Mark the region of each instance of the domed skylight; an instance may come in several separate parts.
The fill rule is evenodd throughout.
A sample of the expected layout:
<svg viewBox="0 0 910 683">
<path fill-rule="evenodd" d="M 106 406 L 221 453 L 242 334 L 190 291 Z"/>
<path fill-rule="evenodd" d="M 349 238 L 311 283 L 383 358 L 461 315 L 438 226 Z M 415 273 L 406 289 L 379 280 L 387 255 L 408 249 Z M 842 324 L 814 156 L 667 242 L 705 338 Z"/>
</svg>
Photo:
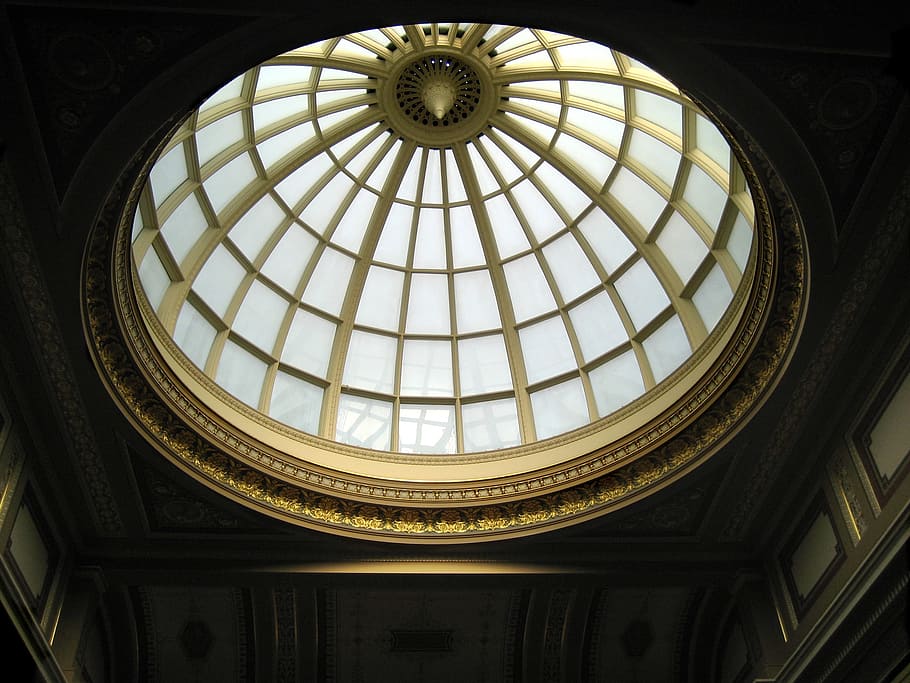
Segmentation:
<svg viewBox="0 0 910 683">
<path fill-rule="evenodd" d="M 149 175 L 134 222 L 133 255 L 139 282 L 160 323 L 201 377 L 271 419 L 305 433 L 369 449 L 415 453 L 468 453 L 518 446 L 561 434 L 609 416 L 679 374 L 677 370 L 729 321 L 725 313 L 744 282 L 753 242 L 753 206 L 742 174 L 723 135 L 682 92 L 645 65 L 605 46 L 549 31 L 477 24 L 429 24 L 363 31 L 289 51 L 237 77 L 205 101 L 170 139 Z"/>
</svg>

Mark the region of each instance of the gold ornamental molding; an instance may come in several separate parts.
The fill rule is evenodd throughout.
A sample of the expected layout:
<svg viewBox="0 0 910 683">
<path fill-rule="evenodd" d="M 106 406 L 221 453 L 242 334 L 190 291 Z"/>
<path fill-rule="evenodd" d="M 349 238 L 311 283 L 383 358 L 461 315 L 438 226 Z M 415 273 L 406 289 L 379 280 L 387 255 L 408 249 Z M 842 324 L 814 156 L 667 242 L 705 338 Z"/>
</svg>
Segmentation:
<svg viewBox="0 0 910 683">
<path fill-rule="evenodd" d="M 103 382 L 121 411 L 162 455 L 205 485 L 264 514 L 308 528 L 366 539 L 413 543 L 451 543 L 483 541 L 532 534 L 595 518 L 639 499 L 681 477 L 715 453 L 738 432 L 769 395 L 790 358 L 805 310 L 808 268 L 803 231 L 786 187 L 750 137 L 714 114 L 714 123 L 725 133 L 745 173 L 755 206 L 756 254 L 752 284 L 729 342 L 706 374 L 669 409 L 634 432 L 574 458 L 519 475 L 455 482 L 400 481 L 345 473 L 289 455 L 237 428 L 194 396 L 163 357 L 152 336 L 130 260 L 131 220 L 148 173 L 179 121 L 170 121 L 148 145 L 137 153 L 100 210 L 84 253 L 82 292 L 83 320 L 89 348 Z M 575 432 L 528 448 L 557 448 Z M 577 431 L 591 436 L 608 418 Z M 357 455 L 357 448 L 329 445 Z"/>
</svg>

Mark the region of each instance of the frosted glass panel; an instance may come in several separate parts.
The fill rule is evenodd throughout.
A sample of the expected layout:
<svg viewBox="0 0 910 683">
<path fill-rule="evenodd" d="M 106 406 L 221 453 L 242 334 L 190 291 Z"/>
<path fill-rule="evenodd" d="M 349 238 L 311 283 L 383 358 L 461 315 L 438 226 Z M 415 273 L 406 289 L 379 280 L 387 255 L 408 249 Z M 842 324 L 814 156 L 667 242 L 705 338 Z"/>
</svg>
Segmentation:
<svg viewBox="0 0 910 683">
<path fill-rule="evenodd" d="M 381 152 L 381 149 L 387 141 L 391 134 L 386 133 L 376 138 L 360 152 L 350 161 L 345 165 L 345 169 L 350 173 L 357 177 L 361 176 Z"/>
<path fill-rule="evenodd" d="M 256 131 L 289 117 L 299 118 L 307 113 L 309 102 L 309 95 L 296 95 L 288 97 L 284 97 L 254 105 L 252 109 L 254 125 Z"/>
<path fill-rule="evenodd" d="M 313 230 L 324 235 L 338 212 L 340 206 L 345 205 L 348 194 L 354 185 L 352 180 L 343 173 L 338 173 L 329 181 L 300 213 L 300 218 Z"/>
<path fill-rule="evenodd" d="M 589 133 L 597 140 L 599 145 L 605 144 L 607 149 L 618 150 L 622 141 L 625 125 L 621 122 L 606 116 L 575 107 L 568 107 L 567 112 L 567 122 L 571 125 L 577 127 L 580 131 Z"/>
<path fill-rule="evenodd" d="M 311 434 L 317 434 L 319 429 L 319 421 L 323 396 L 322 388 L 283 372 L 276 373 L 269 411 L 269 415 L 275 419 L 292 427 Z"/>
<path fill-rule="evenodd" d="M 424 203 L 438 204 L 442 202 L 442 181 L 439 151 L 434 149 L 428 151 L 426 167 L 424 174 L 423 189 L 421 197 L 421 201 Z"/>
<path fill-rule="evenodd" d="M 560 384 L 532 393 L 531 400 L 535 426 L 538 439 L 548 438 L 582 426 L 590 421 L 581 379 L 576 378 Z"/>
<path fill-rule="evenodd" d="M 525 92 L 527 91 L 549 93 L 559 95 L 561 91 L 560 84 L 560 80 L 554 78 L 546 80 L 524 81 L 513 83 L 508 86 L 512 90 Z"/>
<path fill-rule="evenodd" d="M 330 113 L 321 113 L 317 121 L 319 126 L 324 136 L 334 135 L 342 128 L 346 125 L 351 125 L 351 120 L 363 111 L 367 107 L 363 106 L 356 106 L 336 112 Z"/>
<path fill-rule="evenodd" d="M 413 206 L 397 203 L 392 204 L 384 225 L 376 248 L 373 256 L 375 260 L 395 265 L 404 266 L 407 260 L 411 233 L 411 227 L 414 211 Z"/>
<path fill-rule="evenodd" d="M 670 303 L 667 295 L 659 281 L 644 259 L 640 258 L 616 281 L 615 286 L 629 314 L 636 329 L 641 329 Z"/>
<path fill-rule="evenodd" d="M 196 242 L 208 226 L 208 221 L 203 213 L 195 194 L 190 194 L 174 211 L 168 218 L 161 227 L 161 233 L 177 263 L 182 263 Z"/>
<path fill-rule="evenodd" d="M 399 451 L 414 453 L 434 453 L 447 454 L 456 452 L 455 414 L 454 406 L 442 405 L 413 405 L 401 404 L 399 416 Z"/>
<path fill-rule="evenodd" d="M 549 57 L 548 53 L 542 50 L 540 50 L 528 55 L 510 60 L 504 65 L 505 69 L 521 68 L 523 69 L 532 68 L 548 68 L 552 66 L 552 61 Z"/>
<path fill-rule="evenodd" d="M 658 125 L 677 136 L 682 136 L 682 106 L 664 97 L 642 90 L 634 90 L 635 114 Z"/>
<path fill-rule="evenodd" d="M 330 248 L 326 248 L 318 262 L 303 295 L 303 301 L 333 315 L 339 315 L 353 267 L 353 259 Z"/>
<path fill-rule="evenodd" d="M 251 183 L 257 179 L 257 173 L 248 154 L 244 153 L 235 158 L 217 171 L 203 183 L 205 190 L 214 211 L 218 213 L 230 202 L 234 199 Z"/>
<path fill-rule="evenodd" d="M 505 196 L 499 194 L 485 202 L 486 212 L 493 232 L 500 257 L 505 258 L 526 250 L 530 246 L 523 229 L 514 211 Z"/>
<path fill-rule="evenodd" d="M 200 369 L 204 369 L 207 358 L 216 334 L 216 330 L 208 320 L 189 302 L 185 302 L 178 316 L 174 333 L 174 339 L 181 351 Z"/>
<path fill-rule="evenodd" d="M 474 143 L 469 143 L 467 146 L 472 167 L 482 194 L 485 195 L 500 189 L 499 181 L 495 178 L 486 162 L 481 156 Z"/>
<path fill-rule="evenodd" d="M 262 273 L 284 288 L 286 292 L 292 294 L 296 292 L 302 276 L 311 259 L 318 242 L 316 238 L 298 225 L 291 225 L 269 256 L 262 268 Z"/>
<path fill-rule="evenodd" d="M 413 154 L 397 191 L 397 198 L 406 201 L 415 201 L 419 185 L 419 179 L 422 154 L 419 147 Z"/>
<path fill-rule="evenodd" d="M 576 97 L 608 105 L 621 110 L 625 109 L 625 96 L 623 86 L 616 84 L 610 84 L 591 81 L 569 81 L 569 93 L 572 97 Z"/>
<path fill-rule="evenodd" d="M 569 310 L 569 316 L 578 340 L 585 361 L 588 362 L 628 340 L 628 335 L 615 308 L 607 292 L 602 292 Z"/>
<path fill-rule="evenodd" d="M 462 395 L 473 395 L 498 391 L 509 390 L 513 387 L 509 363 L 502 334 L 458 340 L 459 372 Z"/>
<path fill-rule="evenodd" d="M 450 321 L 448 287 L 448 278 L 444 275 L 420 274 L 414 273 L 411 280 L 406 327 L 406 332 L 413 334 L 450 334 Z"/>
<path fill-rule="evenodd" d="M 270 195 L 266 195 L 244 213 L 230 230 L 229 235 L 230 239 L 251 262 L 255 261 L 265 243 L 278 227 L 287 217 L 284 211 Z"/>
<path fill-rule="evenodd" d="M 136 239 L 145 227 L 143 220 L 141 209 L 138 206 L 133 216 L 131 232 L 131 242 L 135 242 Z"/>
<path fill-rule="evenodd" d="M 216 314 L 223 317 L 241 281 L 248 272 L 241 264 L 223 245 L 218 245 L 209 258 L 193 284 L 193 289 Z"/>
<path fill-rule="evenodd" d="M 522 169 L 529 169 L 540 162 L 539 154 L 536 150 L 538 146 L 533 144 L 533 141 L 527 141 L 513 137 L 504 131 L 498 131 L 502 143 L 507 154 L 511 157 L 517 159 L 518 166 Z M 547 135 L 552 136 L 554 132 L 552 128 L 547 127 L 548 131 Z"/>
<path fill-rule="evenodd" d="M 342 56 L 368 58 L 372 59 L 376 57 L 375 53 L 365 48 L 358 44 L 348 40 L 342 40 L 333 51 L 333 55 Z"/>
<path fill-rule="evenodd" d="M 392 165 L 397 158 L 402 146 L 401 140 L 396 140 L 393 144 L 391 148 L 372 172 L 367 180 L 367 185 L 378 191 L 383 191 L 389 178 L 389 172 Z"/>
<path fill-rule="evenodd" d="M 525 219 L 538 242 L 543 241 L 565 227 L 565 223 L 551 205 L 529 179 L 525 180 L 512 188 L 511 193 L 524 214 Z"/>
<path fill-rule="evenodd" d="M 525 116 L 516 115 L 511 113 L 506 113 L 506 117 L 523 129 L 523 133 L 531 138 L 535 142 L 545 148 L 548 147 L 555 133 L 555 128 Z"/>
<path fill-rule="evenodd" d="M 443 213 L 443 209 L 430 209 L 424 208 L 419 210 L 417 231 L 413 264 L 415 269 L 445 269 L 447 262 Z"/>
<path fill-rule="evenodd" d="M 596 209 L 587 215 L 579 224 L 579 229 L 590 247 L 595 253 L 598 259 L 609 275 L 629 258 L 635 250 L 632 244 L 615 223 L 603 211 Z"/>
<path fill-rule="evenodd" d="M 311 75 L 311 67 L 307 66 L 289 65 L 272 65 L 268 66 L 264 66 L 259 69 L 256 85 L 257 92 L 273 87 L 289 85 L 296 85 L 302 89 L 309 83 Z"/>
<path fill-rule="evenodd" d="M 171 282 L 170 277 L 154 249 L 149 249 L 139 267 L 139 276 L 146 296 L 153 309 L 157 310 Z"/>
<path fill-rule="evenodd" d="M 488 270 L 481 270 L 455 274 L 454 279 L 457 329 L 459 334 L 463 334 L 490 329 L 500 328 L 502 325 L 490 276 Z"/>
<path fill-rule="evenodd" d="M 610 48 L 596 43 L 586 41 L 561 47 L 556 50 L 558 57 L 560 68 L 580 68 L 619 73 Z"/>
<path fill-rule="evenodd" d="M 398 331 L 401 308 L 404 272 L 395 270 L 374 266 L 369 269 L 355 320 L 358 325 L 370 326 L 392 331 Z"/>
<path fill-rule="evenodd" d="M 392 407 L 390 403 L 346 394 L 341 394 L 339 402 L 335 438 L 342 443 L 378 450 L 389 450 L 391 446 L 391 427 Z"/>
<path fill-rule="evenodd" d="M 238 112 L 212 122 L 197 132 L 195 137 L 199 163 L 201 167 L 219 153 L 243 139 L 244 133 L 242 114 Z"/>
<path fill-rule="evenodd" d="M 493 401 L 462 405 L 464 451 L 486 451 L 519 445 L 521 440 L 515 400 L 510 398 Z"/>
<path fill-rule="evenodd" d="M 695 293 L 692 299 L 708 331 L 713 329 L 731 302 L 733 293 L 727 280 L 720 266 L 715 264 Z"/>
<path fill-rule="evenodd" d="M 356 330 L 352 332 L 343 375 L 343 382 L 346 386 L 385 393 L 394 392 L 396 358 L 398 342 L 396 338 L 368 333 Z"/>
<path fill-rule="evenodd" d="M 265 363 L 229 339 L 225 345 L 219 362 L 215 379 L 217 383 L 236 398 L 253 407 L 257 407 L 267 367 Z"/>
<path fill-rule="evenodd" d="M 743 214 L 739 213 L 735 221 L 729 238 L 727 244 L 727 249 L 737 264 L 741 272 L 745 271 L 751 249 L 753 236 L 753 231 L 747 220 Z"/>
<path fill-rule="evenodd" d="M 375 131 L 376 126 L 372 126 L 358 131 L 342 138 L 338 141 L 331 145 L 330 150 L 340 167 L 346 170 L 352 175 L 357 176 L 358 174 L 350 170 L 347 166 L 346 158 L 365 141 L 371 137 Z M 317 94 L 317 105 L 321 97 Z"/>
<path fill-rule="evenodd" d="M 657 244 L 670 262 L 683 284 L 687 283 L 707 254 L 708 247 L 695 231 L 693 227 L 678 213 L 674 212 L 665 225 L 656 241 Z"/>
<path fill-rule="evenodd" d="M 267 353 L 271 353 L 274 347 L 279 328 L 289 307 L 289 302 L 268 287 L 257 280 L 253 282 L 242 303 L 233 324 L 233 329 L 245 338 Z"/>
<path fill-rule="evenodd" d="M 656 382 L 660 382 L 664 379 L 690 356 L 691 350 L 684 330 L 678 317 L 675 316 L 665 323 L 643 342 L 644 347 Z"/>
<path fill-rule="evenodd" d="M 540 186 L 546 188 L 553 196 L 556 202 L 572 220 L 590 205 L 591 201 L 588 195 L 581 191 L 579 187 L 573 183 L 565 176 L 548 163 L 544 162 L 539 166 L 534 175 L 541 181 Z"/>
<path fill-rule="evenodd" d="M 507 38 L 496 46 L 496 50 L 500 54 L 507 52 L 511 49 L 525 45 L 538 43 L 537 39 L 529 29 L 525 28 Z"/>
<path fill-rule="evenodd" d="M 730 148 L 717 128 L 703 116 L 696 114 L 696 147 L 703 152 L 723 169 L 729 172 L 730 168 Z"/>
<path fill-rule="evenodd" d="M 270 171 L 277 162 L 296 154 L 315 139 L 315 131 L 312 122 L 306 122 L 272 136 L 256 145 L 256 150 L 264 166 Z"/>
<path fill-rule="evenodd" d="M 590 261 L 580 247 L 576 239 L 571 235 L 567 234 L 548 244 L 543 250 L 544 255 L 556 282 L 564 303 L 569 302 L 600 284 L 600 280 Z"/>
<path fill-rule="evenodd" d="M 600 188 L 615 165 L 615 160 L 600 150 L 573 136 L 564 133 L 559 136 L 554 148 L 564 161 L 579 165 L 583 171 L 588 173 L 596 188 Z"/>
<path fill-rule="evenodd" d="M 245 75 L 240 75 L 221 88 L 208 98 L 200 107 L 200 111 L 204 111 L 220 104 L 228 102 L 241 96 Z"/>
<path fill-rule="evenodd" d="M 359 251 L 363 238 L 371 219 L 373 210 L 378 198 L 376 194 L 367 190 L 361 190 L 350 204 L 338 224 L 331 238 L 334 243 L 355 253 Z"/>
<path fill-rule="evenodd" d="M 449 211 L 453 259 L 453 267 L 460 268 L 485 264 L 485 257 L 481 241 L 478 234 L 473 212 L 470 206 L 452 207 Z"/>
<path fill-rule="evenodd" d="M 639 130 L 633 130 L 628 151 L 630 157 L 651 171 L 671 189 L 675 181 L 681 158 L 680 153 L 650 135 Z"/>
<path fill-rule="evenodd" d="M 666 200 L 655 190 L 642 179 L 627 169 L 623 168 L 619 172 L 610 186 L 609 192 L 629 213 L 631 218 L 639 224 L 646 232 L 650 230 L 666 206 Z"/>
<path fill-rule="evenodd" d="M 485 142 L 482 141 L 478 143 L 487 153 L 490 167 L 495 170 L 506 185 L 510 184 L 522 176 L 524 173 L 520 167 L 497 145 L 489 141 Z"/>
<path fill-rule="evenodd" d="M 452 350 L 450 341 L 405 340 L 403 350 L 400 395 L 417 396 L 453 396 Z"/>
<path fill-rule="evenodd" d="M 186 161 L 183 143 L 177 145 L 157 161 L 150 172 L 149 178 L 155 198 L 155 205 L 159 207 L 166 198 L 188 177 Z"/>
<path fill-rule="evenodd" d="M 645 388 L 640 369 L 635 355 L 632 351 L 628 351 L 592 370 L 589 375 L 599 415 L 602 417 L 610 414 L 643 394 Z"/>
<path fill-rule="evenodd" d="M 281 356 L 282 362 L 325 379 L 336 328 L 335 323 L 298 308 L 291 323 Z"/>
<path fill-rule="evenodd" d="M 329 130 L 333 125 L 341 120 L 350 116 L 352 110 L 343 109 L 333 112 L 331 110 L 334 103 L 346 100 L 360 93 L 354 90 L 348 89 L 342 89 L 340 90 L 324 90 L 316 93 L 316 108 L 319 115 L 319 120 L 320 126 L 323 131 Z"/>
<path fill-rule="evenodd" d="M 555 316 L 519 331 L 522 350 L 529 384 L 533 384 L 577 368 L 577 363 L 564 325 L 560 316 Z"/>
<path fill-rule="evenodd" d="M 725 191 L 697 166 L 693 165 L 690 169 L 685 190 L 683 194 L 683 199 L 692 206 L 705 221 L 712 231 L 716 230 L 727 201 L 727 195 Z"/>
<path fill-rule="evenodd" d="M 324 175 L 328 171 L 335 168 L 334 162 L 326 153 L 318 155 L 306 163 L 275 185 L 276 192 L 287 204 L 293 211 Z"/>
<path fill-rule="evenodd" d="M 448 202 L 458 202 L 466 200 L 467 196 L 462 175 L 456 161 L 451 149 L 445 149 Z"/>
<path fill-rule="evenodd" d="M 511 295 L 514 314 L 516 321 L 520 322 L 556 309 L 556 302 L 551 289 L 535 256 L 532 254 L 504 264 L 504 270 Z"/>
</svg>

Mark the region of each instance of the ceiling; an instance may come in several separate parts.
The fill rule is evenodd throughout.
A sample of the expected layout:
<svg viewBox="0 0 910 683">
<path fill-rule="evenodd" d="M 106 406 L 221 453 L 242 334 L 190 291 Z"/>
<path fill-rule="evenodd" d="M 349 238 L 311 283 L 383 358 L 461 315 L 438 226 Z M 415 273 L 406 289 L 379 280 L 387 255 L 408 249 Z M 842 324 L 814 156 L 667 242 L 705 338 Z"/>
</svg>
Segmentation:
<svg viewBox="0 0 910 683">
<path fill-rule="evenodd" d="M 781 185 L 768 188 L 773 198 L 789 197 L 806 235 L 806 309 L 785 366 L 742 427 L 686 472 L 594 519 L 521 539 L 417 546 L 337 537 L 259 513 L 229 490 L 222 495 L 189 468 L 177 466 L 143 437 L 144 427 L 120 410 L 100 379 L 84 335 L 80 286 L 87 238 L 108 195 L 139 149 L 149 149 L 178 118 L 236 73 L 293 45 L 370 26 L 413 20 L 407 3 L 353 4 L 344 11 L 277 1 L 265 8 L 224 0 L 171 3 L 151 0 L 139 4 L 3 2 L 0 32 L 5 67 L 0 74 L 0 211 L 3 215 L 2 374 L 36 453 L 35 477 L 41 501 L 71 564 L 87 584 L 104 584 L 104 608 L 82 646 L 104 654 L 92 680 L 559 681 L 714 681 L 706 656 L 729 630 L 730 598 L 745 582 L 762 581 L 782 531 L 822 470 L 822 459 L 870 375 L 881 372 L 889 352 L 905 334 L 910 307 L 908 229 L 892 219 L 896 198 L 907 192 L 910 133 L 907 114 L 906 24 L 868 4 L 669 2 L 591 4 L 573 0 L 558 13 L 551 3 L 463 4 L 458 14 L 491 22 L 535 24 L 607 42 L 648 62 L 741 127 L 733 131 L 764 154 Z"/>
</svg>

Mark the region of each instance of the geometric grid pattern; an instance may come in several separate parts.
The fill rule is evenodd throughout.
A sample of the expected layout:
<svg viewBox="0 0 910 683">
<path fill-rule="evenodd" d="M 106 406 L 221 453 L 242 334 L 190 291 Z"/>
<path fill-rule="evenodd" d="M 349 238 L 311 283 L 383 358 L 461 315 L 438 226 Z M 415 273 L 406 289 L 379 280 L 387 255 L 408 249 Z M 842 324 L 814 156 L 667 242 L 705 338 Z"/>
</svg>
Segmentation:
<svg viewBox="0 0 910 683">
<path fill-rule="evenodd" d="M 429 24 L 365 31 L 289 51 L 237 77 L 205 101 L 173 136 L 150 172 L 133 225 L 133 259 L 145 295 L 179 348 L 202 372 L 239 400 L 295 429 L 365 448 L 418 453 L 477 452 L 509 447 L 558 435 L 613 413 L 668 378 L 714 331 L 741 284 L 752 252 L 754 209 L 742 172 L 721 132 L 677 88 L 643 64 L 604 46 L 550 31 L 478 24 Z M 499 99 L 486 125 L 470 138 L 437 146 L 394 132 L 379 96 L 394 61 L 442 48 L 462 53 L 487 66 Z"/>
</svg>

